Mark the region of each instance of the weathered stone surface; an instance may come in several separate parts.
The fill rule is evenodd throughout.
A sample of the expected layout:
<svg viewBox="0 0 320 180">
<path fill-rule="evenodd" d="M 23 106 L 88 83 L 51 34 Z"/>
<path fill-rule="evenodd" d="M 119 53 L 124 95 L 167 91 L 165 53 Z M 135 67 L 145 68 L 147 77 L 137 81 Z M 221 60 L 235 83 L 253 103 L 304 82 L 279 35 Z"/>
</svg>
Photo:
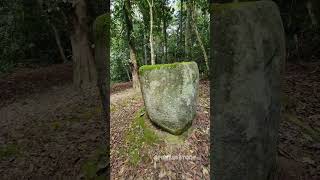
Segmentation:
<svg viewBox="0 0 320 180">
<path fill-rule="evenodd" d="M 254 2 L 219 4 L 211 4 L 211 57 L 210 62 L 211 78 L 211 139 L 213 139 L 211 166 L 213 179 L 218 180 L 267 180 L 275 178 L 276 168 L 276 161 L 278 137 L 278 127 L 280 116 L 280 75 L 281 67 L 285 57 L 284 31 L 279 11 L 275 3 L 271 1 L 258 1 Z"/>
<path fill-rule="evenodd" d="M 141 88 L 147 113 L 152 122 L 169 132 L 177 135 L 183 133 L 191 124 L 196 114 L 196 105 L 198 92 L 199 74 L 198 65 L 194 62 L 182 62 L 182 63 L 151 65 L 142 66 L 139 70 Z"/>
</svg>

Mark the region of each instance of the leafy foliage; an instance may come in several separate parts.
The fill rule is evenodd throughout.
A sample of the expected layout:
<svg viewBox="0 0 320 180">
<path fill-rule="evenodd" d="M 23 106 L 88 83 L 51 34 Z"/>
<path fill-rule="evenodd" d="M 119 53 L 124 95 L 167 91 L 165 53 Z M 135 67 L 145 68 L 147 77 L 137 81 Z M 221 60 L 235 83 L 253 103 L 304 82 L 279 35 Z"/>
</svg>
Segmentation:
<svg viewBox="0 0 320 180">
<path fill-rule="evenodd" d="M 0 3 L 0 72 L 6 72 L 13 68 L 16 64 L 37 63 L 37 64 L 58 63 L 62 62 L 56 42 L 52 26 L 56 27 L 57 31 L 60 36 L 61 44 L 68 59 L 71 60 L 72 56 L 72 50 L 70 40 L 70 33 L 72 30 L 72 21 L 74 4 L 75 0 L 30 0 L 26 1 L 20 0 L 2 0 Z M 187 3 L 193 2 L 196 17 L 195 22 L 207 53 L 209 49 L 209 25 L 208 0 L 192 0 L 188 1 L 174 0 L 154 0 L 153 17 L 154 23 L 153 34 L 154 38 L 156 63 L 172 63 L 180 61 L 197 61 L 201 73 L 206 73 L 206 69 L 202 50 L 193 31 L 191 29 L 191 46 L 192 56 L 186 60 L 185 49 L 186 40 L 185 36 L 187 17 Z M 273 0 L 278 4 L 286 32 L 287 42 L 287 50 L 289 59 L 296 59 L 306 61 L 315 61 L 320 55 L 317 45 L 320 43 L 319 28 L 320 19 L 319 2 L 316 0 L 310 0 L 314 6 L 310 8 L 314 13 L 319 25 L 313 25 L 308 6 L 307 1 L 295 1 Z M 111 10 L 111 16 L 112 20 L 111 29 L 111 79 L 113 82 L 130 81 L 132 68 L 130 62 L 128 42 L 125 37 L 126 28 L 124 24 L 123 7 L 124 0 L 112 1 Z M 132 35 L 135 39 L 135 44 L 137 52 L 138 67 L 150 63 L 150 45 L 149 41 L 150 27 L 150 18 L 149 5 L 147 0 L 131 0 L 132 6 L 132 18 L 133 30 Z M 98 15 L 108 11 L 104 0 L 87 1 L 88 9 L 88 23 L 90 27 L 95 19 Z M 232 0 L 225 0 L 220 2 L 229 2 Z M 92 29 L 89 30 L 91 34 Z"/>
</svg>

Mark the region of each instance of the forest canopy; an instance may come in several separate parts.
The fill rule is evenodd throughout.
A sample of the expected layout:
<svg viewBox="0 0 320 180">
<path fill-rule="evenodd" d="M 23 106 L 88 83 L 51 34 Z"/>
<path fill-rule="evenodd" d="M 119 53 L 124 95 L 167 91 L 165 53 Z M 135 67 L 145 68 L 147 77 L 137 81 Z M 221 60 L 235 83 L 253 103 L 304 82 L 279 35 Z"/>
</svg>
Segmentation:
<svg viewBox="0 0 320 180">
<path fill-rule="evenodd" d="M 138 67 L 147 64 L 159 64 L 186 61 L 194 61 L 198 63 L 201 75 L 205 76 L 209 73 L 207 64 L 209 53 L 209 21 L 208 0 L 139 0 L 135 1 L 129 0 L 117 0 L 111 2 L 111 59 L 110 63 L 111 71 L 110 75 L 112 82 L 136 81 Z M 0 36 L 1 40 L 0 47 L 0 72 L 4 73 L 19 65 L 43 65 L 72 62 L 75 58 L 84 56 L 88 59 L 92 58 L 90 54 L 94 47 L 92 31 L 92 25 L 95 18 L 107 10 L 102 0 L 92 1 L 82 0 L 86 17 L 84 22 L 79 22 L 80 27 L 74 24 L 78 6 L 71 0 L 51 0 L 47 1 L 39 0 L 24 1 L 20 0 L 2 0 L 0 7 Z M 320 42 L 319 31 L 319 2 L 315 0 L 307 1 L 294 1 L 290 3 L 280 0 L 274 0 L 279 5 L 286 33 L 287 55 L 289 61 L 301 62 L 305 61 L 312 62 L 320 56 L 317 46 Z M 83 32 L 77 35 L 82 38 L 86 34 L 86 47 L 78 47 L 75 28 L 82 28 Z M 220 3 L 229 1 L 213 1 Z M 89 67 L 87 71 L 91 72 Z"/>
</svg>

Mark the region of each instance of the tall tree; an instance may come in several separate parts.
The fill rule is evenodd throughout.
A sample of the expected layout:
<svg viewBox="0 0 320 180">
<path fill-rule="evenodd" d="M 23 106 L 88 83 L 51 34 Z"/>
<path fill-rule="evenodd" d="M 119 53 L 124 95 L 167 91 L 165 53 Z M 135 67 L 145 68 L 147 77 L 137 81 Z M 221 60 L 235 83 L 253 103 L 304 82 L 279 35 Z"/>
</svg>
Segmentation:
<svg viewBox="0 0 320 180">
<path fill-rule="evenodd" d="M 71 20 L 72 27 L 71 34 L 71 42 L 73 54 L 73 64 L 74 68 L 73 73 L 73 81 L 76 87 L 82 87 L 94 84 L 96 81 L 96 72 L 94 63 L 94 59 L 92 50 L 90 46 L 89 29 L 88 19 L 87 4 L 85 0 L 73 0 L 72 3 L 73 11 L 70 16 Z"/>
<path fill-rule="evenodd" d="M 179 37 L 180 43 L 180 47 L 184 47 L 183 42 L 183 0 L 180 0 L 180 10 L 179 23 L 179 27 L 180 33 Z M 183 54 L 185 54 L 184 50 L 183 49 Z"/>
<path fill-rule="evenodd" d="M 191 24 L 192 28 L 195 33 L 200 46 L 203 54 L 207 70 L 207 71 L 209 70 L 208 59 L 207 53 L 203 42 L 201 38 L 201 36 L 198 30 L 196 23 L 197 22 L 196 19 L 196 12 L 194 2 L 193 0 L 191 2 Z"/>
<path fill-rule="evenodd" d="M 166 12 L 167 6 L 167 0 L 163 0 L 162 14 L 163 22 L 163 38 L 164 36 L 163 51 L 164 57 L 163 57 L 165 62 L 167 63 L 168 62 L 168 58 L 167 45 L 168 47 L 167 38 L 167 16 Z"/>
<path fill-rule="evenodd" d="M 151 60 L 151 64 L 154 65 L 155 63 L 155 58 L 154 45 L 153 30 L 153 20 L 154 22 L 153 16 L 153 12 L 154 0 L 147 0 L 147 1 L 149 5 L 150 17 L 150 40 L 149 38 L 150 42 L 150 48 Z"/>
<path fill-rule="evenodd" d="M 191 0 L 187 0 L 185 4 L 186 10 L 187 15 L 185 21 L 185 57 L 187 61 L 192 61 L 192 55 L 191 53 L 192 49 L 191 32 L 191 11 L 192 7 Z"/>
<path fill-rule="evenodd" d="M 144 1 L 137 1 L 138 6 L 140 13 L 141 11 L 143 22 L 144 27 L 143 30 L 143 48 L 144 60 L 144 64 L 148 64 L 149 60 L 149 51 L 148 44 L 150 44 L 149 38 L 147 37 L 151 36 L 148 34 L 150 29 L 149 27 L 150 25 L 150 16 L 149 5 L 147 1 L 143 0 Z"/>
<path fill-rule="evenodd" d="M 92 13 L 88 13 L 89 5 L 91 5 L 89 1 L 83 0 L 72 0 L 68 1 L 60 0 L 52 0 L 44 1 L 38 0 L 39 5 L 44 6 L 43 10 L 46 15 L 50 19 L 54 18 L 64 20 L 56 22 L 62 22 L 66 24 L 65 29 L 68 29 L 68 33 L 71 43 L 72 50 L 73 68 L 73 82 L 76 88 L 83 88 L 89 86 L 94 86 L 97 78 L 96 75 L 96 71 L 94 63 L 94 59 L 93 50 L 91 47 L 91 38 L 90 29 L 93 17 L 92 18 Z M 53 24 L 54 26 L 53 21 L 49 22 Z"/>
<path fill-rule="evenodd" d="M 133 24 L 132 19 L 133 19 L 132 15 L 132 11 L 131 0 L 124 0 L 123 10 L 125 19 L 125 23 L 127 28 L 127 36 L 130 52 L 130 59 L 132 67 L 132 80 L 134 89 L 139 89 L 140 87 L 138 75 L 137 53 L 135 46 L 135 42 L 133 34 L 132 36 L 133 28 Z"/>
</svg>

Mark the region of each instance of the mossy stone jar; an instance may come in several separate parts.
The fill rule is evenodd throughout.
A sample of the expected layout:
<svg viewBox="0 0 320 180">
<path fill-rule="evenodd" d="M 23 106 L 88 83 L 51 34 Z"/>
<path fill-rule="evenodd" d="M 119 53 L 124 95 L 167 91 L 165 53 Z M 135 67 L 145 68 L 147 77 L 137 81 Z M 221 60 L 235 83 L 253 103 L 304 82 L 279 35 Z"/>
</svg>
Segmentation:
<svg viewBox="0 0 320 180">
<path fill-rule="evenodd" d="M 199 82 L 199 72 L 197 64 L 194 62 L 181 62 L 177 63 L 169 64 L 147 65 L 143 66 L 139 69 L 141 88 L 147 114 L 152 122 L 164 130 L 175 135 L 180 135 L 189 128 L 196 115 L 196 110 Z"/>
</svg>

